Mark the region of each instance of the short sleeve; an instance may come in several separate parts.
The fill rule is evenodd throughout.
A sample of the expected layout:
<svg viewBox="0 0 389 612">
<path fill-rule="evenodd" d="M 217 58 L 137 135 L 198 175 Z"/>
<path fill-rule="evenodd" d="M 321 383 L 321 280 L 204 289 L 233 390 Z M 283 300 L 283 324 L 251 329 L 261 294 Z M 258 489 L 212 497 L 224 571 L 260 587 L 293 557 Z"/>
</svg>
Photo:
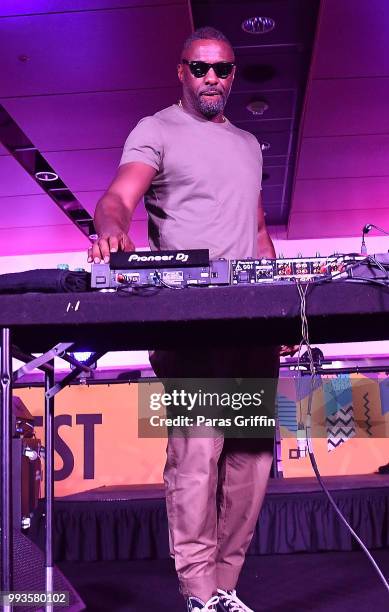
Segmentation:
<svg viewBox="0 0 389 612">
<path fill-rule="evenodd" d="M 163 145 L 161 135 L 161 130 L 157 120 L 153 117 L 145 117 L 139 122 L 129 135 L 125 143 L 120 163 L 120 165 L 131 162 L 142 162 L 151 166 L 158 171 L 160 170 L 163 153 Z"/>
<path fill-rule="evenodd" d="M 252 134 L 248 132 L 248 136 L 250 136 L 250 141 L 251 143 L 254 147 L 254 154 L 258 160 L 259 167 L 260 185 L 260 191 L 262 191 L 262 187 L 263 165 L 263 159 L 262 148 L 260 143 L 256 137 Z"/>
</svg>

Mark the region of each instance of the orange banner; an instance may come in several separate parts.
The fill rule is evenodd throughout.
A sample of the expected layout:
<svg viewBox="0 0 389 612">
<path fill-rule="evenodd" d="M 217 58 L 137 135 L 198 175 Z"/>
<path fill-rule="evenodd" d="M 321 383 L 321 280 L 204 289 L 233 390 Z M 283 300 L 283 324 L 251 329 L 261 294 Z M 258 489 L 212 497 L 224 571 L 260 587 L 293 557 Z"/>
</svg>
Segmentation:
<svg viewBox="0 0 389 612">
<path fill-rule="evenodd" d="M 102 486 L 161 483 L 165 458 L 166 438 L 138 438 L 138 384 L 121 383 L 112 385 L 81 385 L 68 387 L 55 397 L 55 496 L 62 496 Z M 378 438 L 366 439 L 357 437 L 348 440 L 333 452 L 329 452 L 327 438 L 314 439 L 314 448 L 319 468 L 323 475 L 337 475 L 370 473 L 389 461 L 389 439 Z M 44 404 L 44 388 L 23 388 L 15 391 L 36 418 L 36 436 L 44 442 L 44 433 L 42 428 Z M 284 476 L 313 476 L 308 458 L 292 459 L 288 452 L 296 447 L 296 437 L 287 437 L 282 442 L 282 456 Z"/>
</svg>

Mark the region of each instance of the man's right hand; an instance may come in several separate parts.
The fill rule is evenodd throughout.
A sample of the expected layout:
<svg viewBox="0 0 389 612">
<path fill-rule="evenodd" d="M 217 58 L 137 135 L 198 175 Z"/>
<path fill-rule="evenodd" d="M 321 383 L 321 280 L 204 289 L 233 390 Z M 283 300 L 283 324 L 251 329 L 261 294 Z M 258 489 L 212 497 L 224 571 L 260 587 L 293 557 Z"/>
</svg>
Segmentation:
<svg viewBox="0 0 389 612">
<path fill-rule="evenodd" d="M 98 238 L 88 250 L 88 263 L 99 263 L 102 261 L 108 264 L 110 257 L 110 253 L 121 251 L 131 252 L 135 250 L 135 246 L 127 234 L 123 232 L 118 232 L 116 233 L 105 233 L 99 236 Z"/>
</svg>

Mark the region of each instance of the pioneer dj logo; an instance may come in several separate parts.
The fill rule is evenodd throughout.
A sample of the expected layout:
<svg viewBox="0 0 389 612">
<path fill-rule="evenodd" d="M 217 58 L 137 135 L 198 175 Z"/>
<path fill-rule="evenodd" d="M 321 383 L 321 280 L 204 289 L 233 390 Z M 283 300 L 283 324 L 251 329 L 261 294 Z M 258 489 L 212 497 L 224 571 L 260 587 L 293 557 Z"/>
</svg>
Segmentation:
<svg viewBox="0 0 389 612">
<path fill-rule="evenodd" d="M 129 263 L 133 262 L 135 263 L 142 262 L 151 263 L 171 261 L 183 262 L 184 263 L 188 261 L 189 255 L 181 252 L 176 252 L 178 253 L 167 255 L 140 255 L 136 253 L 133 253 L 129 256 L 128 261 Z"/>
</svg>

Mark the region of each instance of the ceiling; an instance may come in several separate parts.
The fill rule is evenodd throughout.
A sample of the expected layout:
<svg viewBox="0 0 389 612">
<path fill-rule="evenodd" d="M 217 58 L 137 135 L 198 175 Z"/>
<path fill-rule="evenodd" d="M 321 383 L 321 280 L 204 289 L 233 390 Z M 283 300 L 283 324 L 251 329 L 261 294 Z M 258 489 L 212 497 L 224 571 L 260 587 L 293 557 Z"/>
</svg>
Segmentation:
<svg viewBox="0 0 389 612">
<path fill-rule="evenodd" d="M 319 0 L 272 0 L 251 2 L 223 0 L 107 0 L 1 0 L 0 13 L 0 103 L 11 119 L 54 171 L 87 217 L 92 216 L 97 201 L 115 174 L 124 140 L 139 119 L 175 102 L 180 97 L 176 69 L 182 43 L 195 26 L 212 25 L 222 30 L 233 43 L 239 71 L 225 112 L 233 123 L 256 134 L 260 142 L 271 145 L 264 153 L 263 197 L 268 225 L 287 228 L 292 238 L 330 235 L 323 224 L 313 222 L 317 210 L 334 217 L 332 232 L 345 232 L 345 224 L 339 221 L 341 207 L 333 198 L 320 198 L 322 180 L 341 179 L 334 193 L 355 194 L 354 175 L 377 168 L 376 196 L 382 203 L 387 185 L 387 158 L 379 156 L 389 142 L 376 134 L 383 130 L 383 105 L 360 84 L 360 79 L 372 79 L 375 93 L 387 100 L 389 75 L 385 38 L 369 39 L 369 45 L 378 47 L 369 57 L 375 60 L 376 74 L 360 52 L 359 64 L 343 59 L 349 50 L 342 43 L 347 37 L 356 47 L 362 33 L 360 23 L 353 34 L 333 27 L 348 15 L 336 8 L 340 4 L 352 12 L 355 6 L 378 4 L 381 0 L 322 0 L 320 22 L 311 73 L 309 69 L 317 24 Z M 88 246 L 88 238 L 11 154 L 0 143 L 0 255 L 82 250 Z M 262 36 L 245 33 L 241 27 L 243 19 L 257 15 L 274 18 L 277 27 Z M 136 209 L 131 232 L 137 246 L 147 245 L 147 223 L 142 204 Z M 348 167 L 350 148 L 371 152 L 367 166 L 360 155 L 359 166 Z M 255 100 L 264 100 L 269 108 L 261 115 L 253 116 L 245 106 Z M 356 111 L 344 113 L 344 105 L 354 104 L 354 94 L 363 98 Z M 372 223 L 385 222 L 379 215 L 367 218 L 360 204 L 360 218 Z M 373 109 L 367 129 L 363 122 L 367 107 Z M 369 145 L 359 131 L 368 129 Z M 371 179 L 364 192 L 372 187 Z"/>
<path fill-rule="evenodd" d="M 191 32 L 190 12 L 186 0 L 35 0 L 16 2 L 4 0 L 0 7 L 0 102 L 88 212 L 92 215 L 97 201 L 112 179 L 120 159 L 121 149 L 128 133 L 142 116 L 154 113 L 177 100 L 179 93 L 176 70 L 182 42 Z M 0 152 L 0 202 L 3 212 L 0 223 L 0 253 L 7 254 L 80 250 L 87 247 L 89 241 L 43 191 L 41 187 L 3 148 Z M 135 214 L 132 230 L 137 245 L 147 244 L 145 213 L 140 205 Z"/>
<path fill-rule="evenodd" d="M 288 238 L 361 236 L 362 227 L 368 222 L 389 230 L 389 2 L 383 0 L 323 0 L 312 62 L 299 143 L 291 210 L 289 215 Z"/>
</svg>

